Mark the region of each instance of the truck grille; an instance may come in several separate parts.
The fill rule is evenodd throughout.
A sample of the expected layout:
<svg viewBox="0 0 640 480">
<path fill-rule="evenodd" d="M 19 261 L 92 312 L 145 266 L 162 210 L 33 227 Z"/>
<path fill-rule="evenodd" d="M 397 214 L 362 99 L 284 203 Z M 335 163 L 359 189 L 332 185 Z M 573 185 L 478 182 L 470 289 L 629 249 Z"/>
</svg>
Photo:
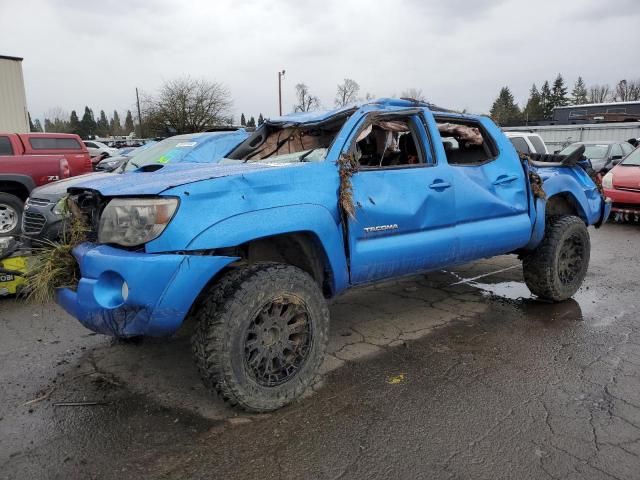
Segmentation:
<svg viewBox="0 0 640 480">
<path fill-rule="evenodd" d="M 38 213 L 26 211 L 23 217 L 23 230 L 25 234 L 31 235 L 35 235 L 40 233 L 45 226 L 46 220 L 44 216 Z"/>
</svg>

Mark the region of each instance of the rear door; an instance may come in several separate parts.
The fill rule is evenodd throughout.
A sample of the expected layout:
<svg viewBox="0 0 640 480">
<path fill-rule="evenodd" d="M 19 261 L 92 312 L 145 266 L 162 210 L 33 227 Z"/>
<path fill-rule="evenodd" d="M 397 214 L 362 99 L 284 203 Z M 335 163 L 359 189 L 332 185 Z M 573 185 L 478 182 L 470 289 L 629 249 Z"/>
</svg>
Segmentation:
<svg viewBox="0 0 640 480">
<path fill-rule="evenodd" d="M 529 218 L 527 180 L 518 155 L 512 144 L 491 121 L 481 118 L 476 120 L 458 117 L 437 116 L 436 120 L 441 124 L 459 125 L 477 129 L 482 136 L 482 145 L 472 145 L 454 136 L 441 136 L 456 187 L 455 211 L 457 235 L 460 243 L 459 261 L 467 261 L 509 252 L 525 245 L 529 240 L 531 233 L 531 222 Z"/>
<path fill-rule="evenodd" d="M 437 161 L 428 130 L 429 113 L 413 109 L 381 117 L 375 112 L 363 118 L 350 141 L 351 150 L 359 159 L 361 169 L 351 177 L 355 215 L 348 223 L 351 276 L 352 283 L 363 283 L 423 270 L 433 269 L 450 263 L 457 255 L 457 240 L 455 236 L 454 191 L 450 168 L 446 163 Z"/>
</svg>

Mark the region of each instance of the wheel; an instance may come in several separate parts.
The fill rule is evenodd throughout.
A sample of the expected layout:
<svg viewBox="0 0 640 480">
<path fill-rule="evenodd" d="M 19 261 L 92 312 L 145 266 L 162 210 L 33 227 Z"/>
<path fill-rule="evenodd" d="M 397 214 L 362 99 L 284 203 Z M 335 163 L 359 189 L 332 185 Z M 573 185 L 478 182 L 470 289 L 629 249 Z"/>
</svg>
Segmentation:
<svg viewBox="0 0 640 480">
<path fill-rule="evenodd" d="M 0 236 L 17 236 L 21 230 L 22 217 L 24 204 L 19 198 L 11 194 L 5 193 L 0 193 Z"/>
<path fill-rule="evenodd" d="M 525 282 L 532 293 L 543 299 L 557 302 L 570 298 L 580 287 L 586 275 L 590 257 L 590 238 L 585 223 L 579 218 L 575 216 L 561 216 L 557 217 L 548 217 L 543 240 L 536 249 L 523 258 L 523 270 Z"/>
<path fill-rule="evenodd" d="M 264 412 L 278 409 L 299 397 L 314 381 L 323 359 L 328 339 L 329 315 L 326 303 L 319 287 L 309 274 L 294 266 L 263 262 L 229 272 L 207 292 L 203 295 L 194 311 L 197 325 L 192 341 L 197 366 L 205 384 L 232 405 L 254 412 Z"/>
</svg>

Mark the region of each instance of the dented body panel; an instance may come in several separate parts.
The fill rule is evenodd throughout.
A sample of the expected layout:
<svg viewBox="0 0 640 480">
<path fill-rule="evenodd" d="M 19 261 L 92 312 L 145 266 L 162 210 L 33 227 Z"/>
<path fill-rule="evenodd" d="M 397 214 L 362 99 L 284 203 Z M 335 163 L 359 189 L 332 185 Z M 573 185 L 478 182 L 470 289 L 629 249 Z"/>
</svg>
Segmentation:
<svg viewBox="0 0 640 480">
<path fill-rule="evenodd" d="M 312 240 L 315 261 L 322 267 L 313 273 L 324 277 L 323 289 L 327 296 L 337 295 L 351 286 L 412 273 L 424 272 L 480 258 L 534 248 L 543 237 L 546 202 L 559 194 L 571 199 L 580 217 L 589 225 L 601 223 L 609 213 L 590 177 L 579 167 L 536 168 L 522 162 L 511 143 L 488 118 L 434 111 L 404 100 L 385 100 L 323 114 L 308 113 L 269 120 L 264 127 L 320 125 L 342 115 L 344 120 L 321 160 L 286 163 L 268 162 L 247 162 L 231 158 L 214 165 L 188 164 L 167 165 L 154 172 L 139 171 L 88 183 L 84 187 L 98 192 L 106 201 L 117 196 L 166 196 L 180 199 L 177 212 L 160 236 L 133 252 L 111 246 L 86 244 L 74 250 L 82 275 L 77 291 L 61 290 L 57 300 L 89 329 L 117 336 L 144 335 L 162 336 L 173 334 L 204 287 L 237 262 L 248 262 L 246 244 L 298 234 Z M 423 164 L 357 169 L 348 176 L 354 217 L 346 213 L 342 199 L 344 181 L 339 160 L 353 153 L 353 146 L 371 124 L 371 116 L 409 119 L 423 147 Z M 452 164 L 448 159 L 437 123 L 468 120 L 481 128 L 490 139 L 492 156 L 487 161 L 470 164 Z M 535 196 L 529 182 L 529 171 L 539 174 L 543 181 L 546 199 Z M 126 282 L 127 296 L 117 292 L 119 283 Z"/>
</svg>

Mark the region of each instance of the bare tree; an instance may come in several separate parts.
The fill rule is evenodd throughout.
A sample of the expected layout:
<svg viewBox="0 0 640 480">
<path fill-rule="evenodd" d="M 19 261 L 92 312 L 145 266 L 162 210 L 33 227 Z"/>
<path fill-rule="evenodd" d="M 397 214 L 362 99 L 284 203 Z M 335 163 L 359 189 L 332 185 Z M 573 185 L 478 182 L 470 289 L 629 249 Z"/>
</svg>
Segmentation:
<svg viewBox="0 0 640 480">
<path fill-rule="evenodd" d="M 338 107 L 342 107 L 350 103 L 357 101 L 360 88 L 359 84 L 355 81 L 346 77 L 341 85 L 340 83 L 337 87 L 337 91 L 336 95 L 335 104 Z"/>
<path fill-rule="evenodd" d="M 625 79 L 619 81 L 615 89 L 615 101 L 625 102 L 630 101 L 635 101 L 640 99 L 640 80 L 635 80 L 628 81 Z"/>
<path fill-rule="evenodd" d="M 305 112 L 313 110 L 319 108 L 320 104 L 318 97 L 311 95 L 309 89 L 307 85 L 303 83 L 300 83 L 295 86 L 297 103 L 294 107 L 294 112 Z"/>
<path fill-rule="evenodd" d="M 401 93 L 401 98 L 407 98 L 423 102 L 426 102 L 426 99 L 421 89 L 413 88 L 409 88 L 405 90 Z"/>
<path fill-rule="evenodd" d="M 232 104 L 230 93 L 226 87 L 220 83 L 203 79 L 199 80 L 186 77 L 165 82 L 161 88 L 157 96 L 143 96 L 145 124 L 157 132 L 169 130 L 178 134 L 199 132 L 216 125 L 227 125 L 232 123 L 232 116 L 230 111 Z"/>
<path fill-rule="evenodd" d="M 602 85 L 594 85 L 590 87 L 589 92 L 589 103 L 603 103 L 609 100 L 611 96 L 611 89 L 609 85 L 606 84 Z"/>
</svg>

